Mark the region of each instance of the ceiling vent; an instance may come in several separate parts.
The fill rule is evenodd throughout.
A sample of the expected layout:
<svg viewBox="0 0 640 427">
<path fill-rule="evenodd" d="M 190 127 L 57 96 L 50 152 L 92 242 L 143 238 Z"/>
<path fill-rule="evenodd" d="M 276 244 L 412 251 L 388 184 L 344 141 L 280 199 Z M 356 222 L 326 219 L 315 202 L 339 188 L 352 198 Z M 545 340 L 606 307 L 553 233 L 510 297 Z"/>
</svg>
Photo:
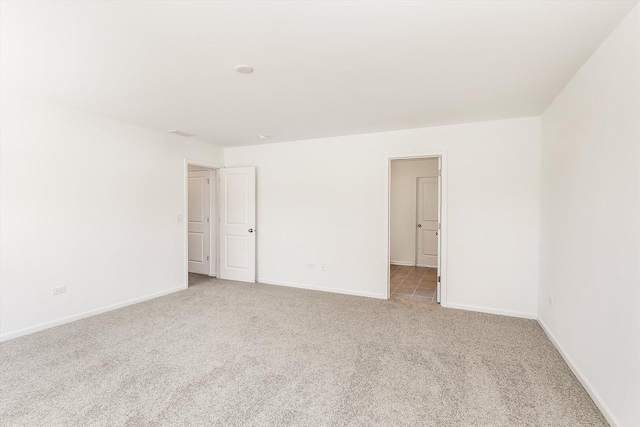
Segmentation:
<svg viewBox="0 0 640 427">
<path fill-rule="evenodd" d="M 172 134 L 173 134 L 185 137 L 190 137 L 194 135 L 178 130 L 174 129 L 172 130 L 168 130 L 165 132 Z"/>
</svg>

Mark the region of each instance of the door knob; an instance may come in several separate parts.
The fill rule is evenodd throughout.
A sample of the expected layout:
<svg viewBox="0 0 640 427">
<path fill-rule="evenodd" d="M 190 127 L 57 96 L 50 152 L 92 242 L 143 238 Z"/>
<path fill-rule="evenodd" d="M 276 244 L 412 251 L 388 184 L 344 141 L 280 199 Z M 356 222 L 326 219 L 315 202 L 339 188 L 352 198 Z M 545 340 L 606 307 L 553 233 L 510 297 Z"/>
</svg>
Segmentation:
<svg viewBox="0 0 640 427">
<path fill-rule="evenodd" d="M 420 228 L 423 226 L 420 224 L 416 225 Z"/>
<path fill-rule="evenodd" d="M 250 233 L 253 233 L 254 232 L 253 228 L 251 228 L 247 231 Z"/>
</svg>

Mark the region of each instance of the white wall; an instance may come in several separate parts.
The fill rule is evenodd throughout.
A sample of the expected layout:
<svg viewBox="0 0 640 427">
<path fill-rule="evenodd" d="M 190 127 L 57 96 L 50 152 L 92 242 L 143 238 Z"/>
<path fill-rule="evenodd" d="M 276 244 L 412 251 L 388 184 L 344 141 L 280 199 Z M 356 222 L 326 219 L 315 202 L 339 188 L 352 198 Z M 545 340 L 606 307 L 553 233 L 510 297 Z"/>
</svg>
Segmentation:
<svg viewBox="0 0 640 427">
<path fill-rule="evenodd" d="M 640 124 L 640 7 L 633 10 L 594 54 L 542 115 L 542 156 L 541 263 L 539 317 L 612 424 L 632 427 L 640 424 Z"/>
<path fill-rule="evenodd" d="M 386 179 L 388 154 L 441 149 L 447 150 L 448 166 L 448 302 L 450 306 L 470 308 L 535 317 L 537 302 L 539 233 L 539 196 L 540 118 L 524 118 L 461 125 L 231 148 L 225 149 L 225 166 L 257 166 L 257 273 L 259 281 L 310 287 L 385 298 L 387 291 L 387 244 Z M 327 272 L 319 271 L 318 264 L 327 264 Z"/>
<path fill-rule="evenodd" d="M 416 260 L 417 182 L 417 177 L 438 176 L 438 158 L 427 158 L 426 159 L 404 160 L 396 160 L 391 162 L 390 199 L 390 224 L 391 236 L 390 250 L 392 263 L 407 264 L 414 265 Z"/>
<path fill-rule="evenodd" d="M 1 334 L 4 339 L 75 318 L 84 313 L 184 287 L 185 248 L 184 243 L 184 223 L 177 223 L 177 214 L 184 214 L 184 159 L 189 158 L 208 163 L 221 163 L 221 150 L 194 140 L 149 130 L 94 115 L 14 97 L 3 97 L 1 101 L 1 221 L 0 318 Z M 66 285 L 67 293 L 52 297 L 51 288 Z"/>
</svg>

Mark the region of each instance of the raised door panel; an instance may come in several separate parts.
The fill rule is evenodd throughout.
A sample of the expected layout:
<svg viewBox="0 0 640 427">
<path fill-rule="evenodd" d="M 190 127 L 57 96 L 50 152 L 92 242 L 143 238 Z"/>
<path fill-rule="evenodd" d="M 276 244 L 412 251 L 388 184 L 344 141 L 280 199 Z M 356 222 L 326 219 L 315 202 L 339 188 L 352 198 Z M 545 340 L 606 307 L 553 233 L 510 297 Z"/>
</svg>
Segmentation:
<svg viewBox="0 0 640 427">
<path fill-rule="evenodd" d="M 422 230 L 422 255 L 430 256 L 437 256 L 438 250 L 438 242 L 437 231 L 433 230 Z"/>
<path fill-rule="evenodd" d="M 188 258 L 189 262 L 196 262 L 201 263 L 205 261 L 204 235 L 200 232 L 188 232 Z"/>
<path fill-rule="evenodd" d="M 226 196 L 225 211 L 226 224 L 246 225 L 248 221 L 248 176 L 245 174 L 229 174 L 225 180 L 225 192 Z"/>
<path fill-rule="evenodd" d="M 201 176 L 196 176 L 194 177 L 189 177 L 188 184 L 188 221 L 191 223 L 201 223 L 205 221 L 204 214 L 204 198 L 205 178 Z"/>
</svg>

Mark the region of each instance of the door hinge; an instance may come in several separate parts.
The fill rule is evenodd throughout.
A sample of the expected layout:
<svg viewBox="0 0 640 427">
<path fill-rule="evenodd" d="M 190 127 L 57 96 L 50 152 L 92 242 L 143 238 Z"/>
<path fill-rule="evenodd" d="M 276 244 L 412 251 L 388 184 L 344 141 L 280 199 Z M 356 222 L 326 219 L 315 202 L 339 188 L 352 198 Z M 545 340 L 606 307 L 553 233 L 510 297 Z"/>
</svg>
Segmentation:
<svg viewBox="0 0 640 427">
<path fill-rule="evenodd" d="M 210 184 L 210 179 L 207 179 L 207 184 Z"/>
<path fill-rule="evenodd" d="M 441 169 L 438 171 L 438 176 L 441 176 L 442 173 L 440 172 L 442 172 Z"/>
<path fill-rule="evenodd" d="M 442 282 L 441 281 L 441 277 L 439 275 L 437 278 L 438 283 Z"/>
<path fill-rule="evenodd" d="M 206 257 L 207 261 L 209 260 L 209 256 Z"/>
<path fill-rule="evenodd" d="M 208 216 L 207 218 L 207 223 L 211 222 L 210 221 L 210 219 Z"/>
</svg>

